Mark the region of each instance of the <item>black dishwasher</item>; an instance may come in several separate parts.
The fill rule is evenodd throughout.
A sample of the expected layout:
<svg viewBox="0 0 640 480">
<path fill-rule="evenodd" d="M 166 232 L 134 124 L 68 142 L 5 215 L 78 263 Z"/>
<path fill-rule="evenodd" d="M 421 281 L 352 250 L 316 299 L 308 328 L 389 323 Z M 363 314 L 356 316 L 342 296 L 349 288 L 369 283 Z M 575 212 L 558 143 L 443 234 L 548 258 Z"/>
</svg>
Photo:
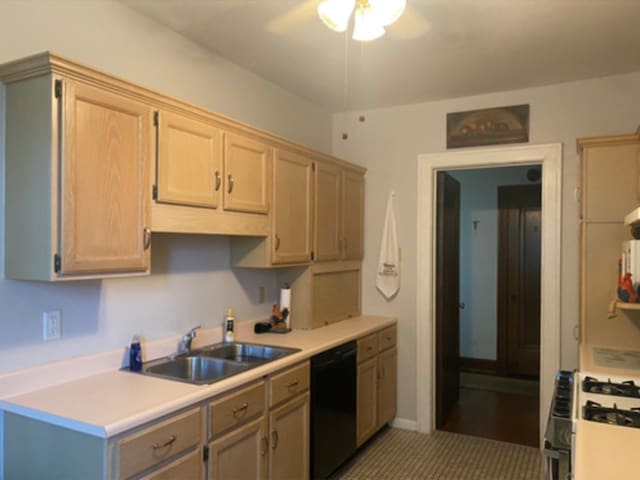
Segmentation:
<svg viewBox="0 0 640 480">
<path fill-rule="evenodd" d="M 326 478 L 332 473 L 356 451 L 356 384 L 357 366 L 356 361 L 357 343 L 353 341 L 311 357 L 311 439 L 310 478 L 313 480 Z"/>
</svg>

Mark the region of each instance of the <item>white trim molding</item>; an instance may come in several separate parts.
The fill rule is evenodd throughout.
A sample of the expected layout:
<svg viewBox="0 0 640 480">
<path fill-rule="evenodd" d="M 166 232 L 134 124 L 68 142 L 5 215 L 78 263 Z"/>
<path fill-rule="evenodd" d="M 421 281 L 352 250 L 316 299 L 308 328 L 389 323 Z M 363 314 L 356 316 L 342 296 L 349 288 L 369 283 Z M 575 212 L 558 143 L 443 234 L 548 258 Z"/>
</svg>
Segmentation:
<svg viewBox="0 0 640 480">
<path fill-rule="evenodd" d="M 418 157 L 418 222 L 417 329 L 417 428 L 419 432 L 431 433 L 435 427 L 435 257 L 436 175 L 438 171 L 530 165 L 537 164 L 542 165 L 541 299 L 540 392 L 540 432 L 542 436 L 550 403 L 554 378 L 560 366 L 561 231 L 562 186 L 562 144 L 548 144 L 493 148 L 482 148 L 422 155 Z"/>
<path fill-rule="evenodd" d="M 417 423 L 416 421 L 404 418 L 395 417 L 390 423 L 391 427 L 405 430 L 416 431 L 417 429 Z"/>
</svg>

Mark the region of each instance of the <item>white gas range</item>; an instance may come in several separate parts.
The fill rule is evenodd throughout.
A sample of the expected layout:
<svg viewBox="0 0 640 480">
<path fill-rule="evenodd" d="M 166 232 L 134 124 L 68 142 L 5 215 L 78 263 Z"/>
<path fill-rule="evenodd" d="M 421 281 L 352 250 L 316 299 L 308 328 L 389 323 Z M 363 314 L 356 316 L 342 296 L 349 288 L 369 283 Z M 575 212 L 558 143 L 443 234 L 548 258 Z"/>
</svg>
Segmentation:
<svg viewBox="0 0 640 480">
<path fill-rule="evenodd" d="M 622 457 L 629 461 L 629 456 L 623 451 L 628 448 L 640 449 L 640 377 L 617 376 L 591 372 L 576 372 L 560 371 L 557 376 L 545 437 L 546 478 L 554 480 L 564 480 L 603 479 L 607 478 L 626 479 L 638 478 L 638 469 L 633 468 L 632 476 L 618 473 L 613 476 L 609 476 L 609 468 L 622 468 L 619 461 L 612 459 Z M 601 473 L 595 474 L 594 468 L 590 468 L 588 474 L 586 468 L 576 468 L 577 463 L 585 464 L 584 457 L 604 458 L 589 463 L 607 471 L 604 477 Z M 609 454 L 603 454 L 603 449 L 611 448 Z M 580 458 L 576 459 L 576 451 L 580 452 Z M 638 458 L 637 453 L 630 458 Z"/>
</svg>

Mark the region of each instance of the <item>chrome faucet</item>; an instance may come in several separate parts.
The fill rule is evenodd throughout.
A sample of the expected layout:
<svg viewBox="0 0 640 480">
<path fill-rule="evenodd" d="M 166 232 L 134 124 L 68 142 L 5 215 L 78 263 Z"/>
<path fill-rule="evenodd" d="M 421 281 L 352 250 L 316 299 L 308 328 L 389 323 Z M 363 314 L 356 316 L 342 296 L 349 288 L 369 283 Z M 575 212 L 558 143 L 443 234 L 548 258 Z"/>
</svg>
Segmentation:
<svg viewBox="0 0 640 480">
<path fill-rule="evenodd" d="M 188 353 L 191 351 L 191 345 L 193 340 L 197 335 L 196 330 L 201 328 L 201 326 L 200 325 L 191 329 L 183 336 L 182 341 L 182 348 L 183 352 Z"/>
</svg>

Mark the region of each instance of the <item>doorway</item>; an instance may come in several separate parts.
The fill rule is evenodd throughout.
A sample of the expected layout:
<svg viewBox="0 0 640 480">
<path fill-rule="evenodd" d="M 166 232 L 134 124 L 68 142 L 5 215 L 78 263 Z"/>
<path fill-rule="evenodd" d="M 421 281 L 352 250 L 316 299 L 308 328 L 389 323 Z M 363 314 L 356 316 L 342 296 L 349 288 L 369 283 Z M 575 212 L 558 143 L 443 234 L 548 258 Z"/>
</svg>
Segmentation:
<svg viewBox="0 0 640 480">
<path fill-rule="evenodd" d="M 532 446 L 538 443 L 538 424 L 540 313 L 540 166 L 523 166 L 457 170 L 437 173 L 436 264 L 436 429 Z"/>
<path fill-rule="evenodd" d="M 419 431 L 428 433 L 434 430 L 436 417 L 436 338 L 435 334 L 436 302 L 436 236 L 435 213 L 437 185 L 436 180 L 438 171 L 501 166 L 543 165 L 542 183 L 541 220 L 542 232 L 541 243 L 540 358 L 539 426 L 543 432 L 542 423 L 549 406 L 554 377 L 559 367 L 560 350 L 560 242 L 561 196 L 561 144 L 547 145 L 473 149 L 418 156 L 419 177 L 418 208 L 418 247 L 417 384 L 417 427 Z"/>
</svg>

